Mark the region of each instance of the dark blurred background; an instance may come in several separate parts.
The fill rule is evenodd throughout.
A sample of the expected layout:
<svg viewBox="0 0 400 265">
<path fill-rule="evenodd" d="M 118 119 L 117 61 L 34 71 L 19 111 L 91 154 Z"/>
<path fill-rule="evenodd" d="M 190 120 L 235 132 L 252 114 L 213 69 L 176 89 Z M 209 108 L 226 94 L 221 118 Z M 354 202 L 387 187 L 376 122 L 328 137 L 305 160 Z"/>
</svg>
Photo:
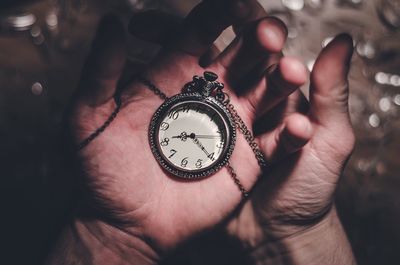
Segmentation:
<svg viewBox="0 0 400 265">
<path fill-rule="evenodd" d="M 90 44 L 99 19 L 103 14 L 111 12 L 118 14 L 126 24 L 133 13 L 148 9 L 158 8 L 183 17 L 199 1 L 193 0 L 19 0 L 0 0 L 0 159 L 2 196 L 1 255 L 1 264 L 40 264 L 54 241 L 76 195 L 69 183 L 72 177 L 68 170 L 68 161 L 61 155 L 64 151 L 60 134 L 62 130 L 62 115 L 70 96 L 78 81 L 83 62 L 90 48 Z M 400 179 L 398 175 L 400 167 L 400 43 L 400 0 L 259 0 L 270 15 L 276 15 L 285 21 L 289 28 L 289 38 L 284 53 L 299 56 L 311 70 L 318 51 L 335 35 L 343 31 L 353 34 L 356 50 L 350 77 L 351 89 L 350 105 L 352 118 L 358 140 L 355 152 L 341 180 L 337 195 L 338 209 L 360 265 L 400 264 Z M 131 61 L 147 63 L 158 49 L 131 37 L 129 41 L 129 56 Z M 221 49 L 228 44 L 234 35 L 229 28 L 216 43 Z"/>
</svg>

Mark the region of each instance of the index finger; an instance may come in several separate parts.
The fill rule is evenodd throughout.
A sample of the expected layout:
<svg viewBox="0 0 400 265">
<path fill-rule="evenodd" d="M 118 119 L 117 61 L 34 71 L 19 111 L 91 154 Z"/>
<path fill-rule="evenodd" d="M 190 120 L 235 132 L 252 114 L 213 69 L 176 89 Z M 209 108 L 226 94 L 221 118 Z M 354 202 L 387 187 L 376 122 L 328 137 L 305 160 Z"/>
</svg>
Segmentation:
<svg viewBox="0 0 400 265">
<path fill-rule="evenodd" d="M 265 11 L 260 11 L 261 7 L 256 0 L 235 0 L 231 1 L 223 0 L 212 1 L 208 0 L 201 3 L 194 8 L 185 19 L 176 35 L 170 39 L 168 46 L 182 51 L 193 56 L 201 56 L 207 51 L 222 32 L 228 27 L 232 25 L 240 25 L 254 19 L 254 15 Z"/>
</svg>

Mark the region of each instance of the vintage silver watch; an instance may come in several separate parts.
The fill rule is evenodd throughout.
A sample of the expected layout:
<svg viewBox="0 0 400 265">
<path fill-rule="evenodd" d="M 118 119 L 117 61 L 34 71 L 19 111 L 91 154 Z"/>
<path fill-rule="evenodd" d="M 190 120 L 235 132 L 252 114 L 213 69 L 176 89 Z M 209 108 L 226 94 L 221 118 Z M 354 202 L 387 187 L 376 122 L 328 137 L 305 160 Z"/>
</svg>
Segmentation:
<svg viewBox="0 0 400 265">
<path fill-rule="evenodd" d="M 218 77 L 215 73 L 205 72 L 203 77 L 194 76 L 192 81 L 186 84 L 181 93 L 173 97 L 169 98 L 157 87 L 147 79 L 142 77 L 134 78 L 151 90 L 164 101 L 152 117 L 149 132 L 149 139 L 152 151 L 160 165 L 175 176 L 185 179 L 197 179 L 211 175 L 225 166 L 244 197 L 248 198 L 249 194 L 245 187 L 243 186 L 229 160 L 235 146 L 236 134 L 236 128 L 241 132 L 251 148 L 262 170 L 266 169 L 268 164 L 258 146 L 252 133 L 241 118 L 223 90 L 224 85 L 217 81 Z M 114 96 L 116 107 L 104 123 L 78 145 L 76 150 L 80 150 L 88 145 L 106 129 L 115 119 L 121 108 L 121 97 L 119 89 Z"/>
<path fill-rule="evenodd" d="M 205 72 L 203 77 L 195 76 L 192 81 L 185 85 L 181 93 L 165 100 L 152 117 L 149 129 L 149 140 L 152 151 L 156 159 L 163 168 L 175 176 L 186 179 L 194 179 L 206 177 L 213 174 L 227 164 L 234 149 L 236 136 L 235 123 L 226 103 L 226 95 L 223 91 L 223 84 L 217 81 L 218 76 L 211 72 Z"/>
</svg>

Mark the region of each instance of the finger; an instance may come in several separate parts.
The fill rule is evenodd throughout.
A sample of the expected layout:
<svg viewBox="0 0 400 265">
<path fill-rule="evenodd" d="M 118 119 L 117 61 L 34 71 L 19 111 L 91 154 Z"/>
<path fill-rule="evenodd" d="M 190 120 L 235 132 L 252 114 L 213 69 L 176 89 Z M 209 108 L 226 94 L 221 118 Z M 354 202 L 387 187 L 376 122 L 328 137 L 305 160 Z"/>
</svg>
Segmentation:
<svg viewBox="0 0 400 265">
<path fill-rule="evenodd" d="M 131 34 L 140 39 L 164 45 L 169 38 L 176 35 L 179 31 L 184 32 L 181 28 L 185 26 L 187 29 L 200 26 L 198 25 L 204 17 L 200 11 L 195 10 L 188 16 L 186 20 L 198 21 L 195 26 L 189 22 L 183 23 L 183 19 L 168 13 L 157 10 L 149 10 L 135 14 L 130 21 L 128 28 Z M 203 1 L 206 2 L 210 2 L 212 7 L 213 2 L 218 2 L 228 4 L 228 8 L 224 7 L 224 13 L 226 13 L 226 9 L 229 9 L 226 19 L 225 26 L 222 20 L 219 23 L 223 29 L 232 24 L 236 32 L 239 32 L 240 30 L 247 22 L 257 20 L 266 16 L 266 12 L 257 0 L 241 0 L 230 1 L 234 3 L 225 3 L 228 1 Z M 202 32 L 199 37 L 191 36 L 196 39 L 202 39 Z M 182 39 L 189 38 L 186 33 L 183 34 L 187 36 L 181 36 Z"/>
<path fill-rule="evenodd" d="M 295 113 L 299 113 L 305 115 L 309 113 L 309 103 L 307 99 L 304 95 L 300 90 L 296 90 L 285 99 L 279 103 L 273 108 L 258 118 L 256 120 L 253 126 L 254 134 L 258 136 L 265 133 L 270 132 L 279 126 L 285 118 Z"/>
<path fill-rule="evenodd" d="M 249 21 L 254 21 L 258 20 L 267 16 L 267 13 L 260 3 L 256 0 L 247 0 L 247 2 L 250 7 L 251 11 L 252 11 L 250 16 L 249 17 Z M 241 34 L 240 33 L 246 25 L 245 23 L 242 23 L 238 24 L 234 24 L 233 26 L 233 30 L 237 36 L 238 35 Z"/>
<path fill-rule="evenodd" d="M 275 54 L 279 54 L 285 43 L 287 32 L 285 25 L 277 18 L 268 17 L 252 23 L 246 27 L 243 31 L 221 54 L 215 61 L 215 65 L 222 65 L 227 71 L 226 79 L 232 84 L 234 84 L 245 78 L 250 72 L 259 74 L 258 78 L 261 78 L 261 75 L 265 70 L 272 63 L 269 59 Z"/>
<path fill-rule="evenodd" d="M 348 106 L 348 97 L 349 93 L 347 76 L 349 71 L 350 62 L 353 51 L 353 45 L 352 38 L 346 34 L 342 34 L 337 37 L 325 47 L 317 59 L 312 72 L 311 77 L 310 102 L 311 105 L 310 112 L 312 119 L 319 124 L 326 125 L 333 123 L 340 124 L 344 121 L 349 121 Z"/>
<path fill-rule="evenodd" d="M 248 91 L 244 98 L 249 106 L 249 108 L 252 112 L 253 116 L 259 117 L 273 108 L 306 82 L 308 77 L 307 69 L 301 61 L 293 57 L 285 57 L 280 60 L 278 65 L 271 71 L 267 71 L 266 76 L 263 80 L 260 81 L 258 85 Z"/>
<path fill-rule="evenodd" d="M 311 123 L 308 117 L 304 115 L 298 113 L 294 113 L 286 118 L 281 126 L 270 132 L 260 136 L 260 145 L 261 149 L 264 153 L 268 161 L 272 162 L 280 159 L 301 149 L 311 139 L 313 131 Z"/>
<path fill-rule="evenodd" d="M 98 30 L 93 42 L 91 51 L 84 66 L 77 92 L 77 98 L 87 104 L 93 106 L 101 104 L 112 98 L 115 92 L 117 84 L 125 63 L 126 57 L 125 39 L 123 26 L 117 18 L 109 15 L 102 19 L 99 25 Z"/>
<path fill-rule="evenodd" d="M 199 61 L 199 65 L 204 68 L 208 67 L 216 59 L 220 53 L 220 50 L 214 45 L 212 45 L 210 49 L 203 55 L 200 57 Z"/>
<path fill-rule="evenodd" d="M 177 49 L 193 56 L 199 57 L 207 51 L 224 29 L 233 24 L 239 24 L 248 19 L 252 12 L 251 7 L 247 1 L 237 0 L 233 0 L 231 1 L 205 1 L 196 6 L 185 19 L 182 25 L 180 32 L 172 38 L 169 45 L 170 49 Z"/>
<path fill-rule="evenodd" d="M 165 45 L 169 38 L 176 35 L 180 28 L 183 27 L 183 19 L 173 15 L 157 10 L 149 10 L 137 14 L 130 20 L 128 28 L 131 34 L 140 39 L 161 45 Z M 238 0 L 238 4 L 233 6 L 231 11 L 237 19 L 232 21 L 235 32 L 239 32 L 241 29 L 247 22 L 257 20 L 266 16 L 266 12 L 257 0 L 248 0 L 244 2 Z M 205 52 L 200 59 L 199 63 L 201 67 L 206 67 L 219 55 L 220 51 L 213 45 Z"/>
<path fill-rule="evenodd" d="M 137 38 L 157 44 L 162 46 L 166 44 L 171 35 L 177 32 L 182 25 L 183 19 L 157 10 L 149 10 L 137 14 L 130 20 L 128 28 L 130 33 Z M 199 65 L 203 67 L 207 67 L 218 55 L 220 52 L 215 45 L 211 45 L 211 47 L 200 57 L 199 61 Z"/>
<path fill-rule="evenodd" d="M 161 11 L 155 10 L 149 10 L 137 14 L 133 16 L 129 23 L 128 29 L 131 34 L 140 39 L 151 42 L 161 45 L 164 45 L 170 37 L 172 35 L 176 34 L 176 33 L 182 25 L 182 19 L 173 15 Z"/>
<path fill-rule="evenodd" d="M 252 12 L 245 11 L 243 5 L 248 1 L 234 0 L 230 1 L 225 0 L 213 1 L 201 2 L 185 19 L 179 32 L 171 37 L 163 52 L 159 54 L 158 58 L 150 65 L 144 75 L 158 87 L 163 87 L 167 96 L 175 94 L 183 87 L 182 80 L 188 80 L 192 79 L 193 75 L 202 71 L 199 65 L 199 59 L 205 52 L 209 50 L 213 43 L 225 28 L 235 23 L 240 23 L 240 21 L 246 21 L 246 16 Z M 238 5 L 243 9 L 242 12 L 234 12 Z M 178 76 L 181 78 L 170 79 L 166 80 L 165 76 L 175 77 Z M 221 71 L 216 71 L 221 75 Z"/>
</svg>

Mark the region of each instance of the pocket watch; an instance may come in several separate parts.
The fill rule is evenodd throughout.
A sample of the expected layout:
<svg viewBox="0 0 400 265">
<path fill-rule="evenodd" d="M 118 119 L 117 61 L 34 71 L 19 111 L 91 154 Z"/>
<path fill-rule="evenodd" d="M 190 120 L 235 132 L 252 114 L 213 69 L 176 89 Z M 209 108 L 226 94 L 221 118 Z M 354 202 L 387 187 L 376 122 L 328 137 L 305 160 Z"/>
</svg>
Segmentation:
<svg viewBox="0 0 400 265">
<path fill-rule="evenodd" d="M 222 90 L 224 85 L 217 81 L 218 77 L 215 73 L 205 72 L 203 77 L 194 76 L 192 81 L 185 85 L 181 93 L 167 99 L 157 110 L 151 120 L 149 131 L 149 140 L 152 152 L 160 165 L 171 174 L 184 179 L 196 179 L 210 176 L 226 165 L 234 149 L 236 137 L 235 123 L 227 106 L 226 94 Z"/>
</svg>

